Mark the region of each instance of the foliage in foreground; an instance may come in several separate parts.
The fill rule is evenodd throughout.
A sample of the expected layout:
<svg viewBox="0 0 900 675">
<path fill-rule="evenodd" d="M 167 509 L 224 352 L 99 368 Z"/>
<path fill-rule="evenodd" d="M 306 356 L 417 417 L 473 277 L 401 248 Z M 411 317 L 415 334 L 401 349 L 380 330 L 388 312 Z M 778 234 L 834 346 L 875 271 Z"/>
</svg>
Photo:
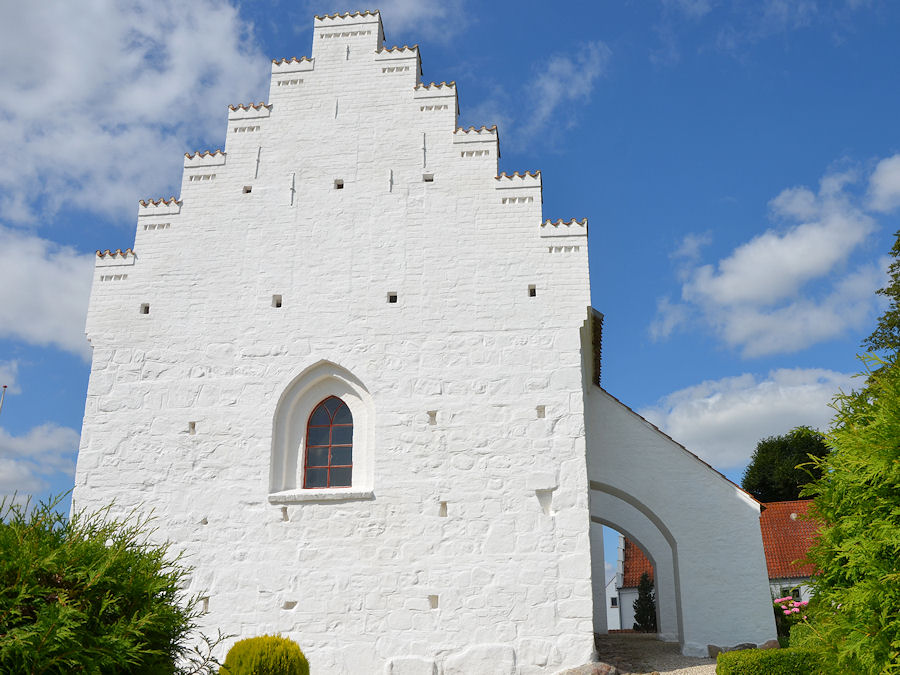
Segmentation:
<svg viewBox="0 0 900 675">
<path fill-rule="evenodd" d="M 788 649 L 751 649 L 720 653 L 717 658 L 716 675 L 817 675 L 827 672 L 824 668 L 822 659 L 815 651 L 790 648 Z"/>
<path fill-rule="evenodd" d="M 297 643 L 290 639 L 279 636 L 264 635 L 264 636 L 249 638 L 236 642 L 229 651 L 224 664 L 220 671 L 220 675 L 309 675 L 309 664 Z"/>
<path fill-rule="evenodd" d="M 0 672 L 57 674 L 70 673 L 192 674 L 216 672 L 207 651 L 219 641 L 206 641 L 206 650 L 191 649 L 187 642 L 200 614 L 195 599 L 184 598 L 180 590 L 190 571 L 177 557 L 172 560 L 167 546 L 148 543 L 148 519 L 132 517 L 121 520 L 109 518 L 109 507 L 93 514 L 76 514 L 69 520 L 57 510 L 62 497 L 32 507 L 12 500 L 0 502 Z"/>
<path fill-rule="evenodd" d="M 656 609 L 654 587 L 653 581 L 649 577 L 648 573 L 644 572 L 640 578 L 638 586 L 638 597 L 633 603 L 634 616 L 635 620 L 633 625 L 633 629 L 645 632 L 656 632 L 657 628 L 656 619 Z"/>
<path fill-rule="evenodd" d="M 813 516 L 825 523 L 808 556 L 819 570 L 812 582 L 814 594 L 809 610 L 811 622 L 808 645 L 821 651 L 837 672 L 870 673 L 900 673 L 900 362 L 884 362 L 869 354 L 862 357 L 869 371 L 866 388 L 859 392 L 838 396 L 833 404 L 837 412 L 834 425 L 827 438 L 833 452 L 813 463 L 822 471 L 822 478 L 804 489 L 803 496 L 815 496 Z"/>
<path fill-rule="evenodd" d="M 767 437 L 759 441 L 742 478 L 741 486 L 758 500 L 764 502 L 797 500 L 802 486 L 820 475 L 815 470 L 811 473 L 809 463 L 811 457 L 823 458 L 829 450 L 821 433 L 808 427 L 800 426 L 783 435 Z M 798 468 L 803 463 L 808 466 Z"/>
</svg>

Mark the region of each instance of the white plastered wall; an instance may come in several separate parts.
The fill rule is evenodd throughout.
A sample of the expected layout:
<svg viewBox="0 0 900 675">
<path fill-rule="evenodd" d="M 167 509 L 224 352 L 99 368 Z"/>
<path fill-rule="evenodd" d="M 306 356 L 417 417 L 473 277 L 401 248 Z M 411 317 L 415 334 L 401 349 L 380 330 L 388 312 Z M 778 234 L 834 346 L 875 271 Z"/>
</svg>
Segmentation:
<svg viewBox="0 0 900 675">
<path fill-rule="evenodd" d="M 217 657 L 240 637 L 279 632 L 298 641 L 317 675 L 427 673 L 544 675 L 588 661 L 592 648 L 591 568 L 579 329 L 589 297 L 586 222 L 543 223 L 541 174 L 497 175 L 499 150 L 497 129 L 457 129 L 456 85 L 420 86 L 418 48 L 383 49 L 380 15 L 371 13 L 316 19 L 312 58 L 273 62 L 269 102 L 229 109 L 224 152 L 186 156 L 180 198 L 139 207 L 134 254 L 98 256 L 86 328 L 94 350 L 73 499 L 76 508 L 154 509 L 161 539 L 170 539 L 196 568 L 189 590 L 209 597 L 203 628 L 235 635 L 217 651 Z M 337 492 L 297 490 L 305 417 L 319 395 L 346 395 L 356 423 L 353 488 Z"/>
</svg>

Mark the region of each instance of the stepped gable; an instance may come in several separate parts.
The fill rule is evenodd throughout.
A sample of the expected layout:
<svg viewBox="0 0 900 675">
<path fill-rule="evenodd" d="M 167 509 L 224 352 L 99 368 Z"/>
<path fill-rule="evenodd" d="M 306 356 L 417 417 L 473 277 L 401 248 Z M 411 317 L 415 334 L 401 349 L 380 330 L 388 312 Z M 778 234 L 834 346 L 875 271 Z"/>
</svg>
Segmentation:
<svg viewBox="0 0 900 675">
<path fill-rule="evenodd" d="M 172 196 L 166 200 L 161 198 L 157 200 L 152 199 L 139 201 L 140 206 L 145 207 L 153 207 L 165 205 L 180 205 L 181 203 L 176 197 Z"/>
<path fill-rule="evenodd" d="M 541 223 L 541 228 L 545 228 L 549 227 L 556 228 L 563 226 L 568 228 L 573 226 L 587 228 L 588 222 L 587 218 L 583 218 L 580 220 L 573 218 L 565 222 L 563 219 L 557 219 L 556 221 L 546 220 Z"/>
<path fill-rule="evenodd" d="M 207 157 L 214 157 L 220 155 L 225 157 L 226 153 L 220 149 L 217 149 L 213 151 L 197 151 L 193 153 L 185 153 L 185 157 L 188 159 L 197 159 Z"/>
<path fill-rule="evenodd" d="M 260 103 L 241 104 L 235 105 L 231 104 L 227 107 L 232 111 L 245 110 L 258 110 L 264 108 L 271 110 L 271 105 L 264 102 L 258 102 Z"/>
<path fill-rule="evenodd" d="M 480 135 L 484 132 L 491 134 L 497 134 L 497 126 L 493 124 L 490 128 L 483 125 L 480 127 L 470 126 L 466 128 L 462 127 L 458 127 L 454 130 L 454 134 L 462 133 L 467 134 L 474 132 Z"/>
<path fill-rule="evenodd" d="M 527 171 L 520 174 L 518 171 L 508 175 L 506 172 L 502 172 L 493 178 L 496 180 L 506 179 L 511 180 L 515 178 L 523 179 L 529 178 L 536 179 L 541 177 L 541 170 L 535 171 Z"/>
<path fill-rule="evenodd" d="M 272 59 L 272 63 L 277 66 L 280 65 L 284 65 L 292 63 L 298 63 L 307 62 L 311 63 L 314 61 L 312 59 L 306 56 L 298 57 L 283 58 L 279 60 L 275 59 Z"/>
<path fill-rule="evenodd" d="M 130 248 L 128 248 L 124 251 L 118 249 L 111 251 L 108 249 L 104 251 L 98 250 L 96 252 L 96 256 L 101 259 L 106 258 L 112 258 L 119 257 L 124 258 L 135 255 L 133 250 Z"/>
<path fill-rule="evenodd" d="M 380 11 L 376 10 L 372 11 L 368 10 L 361 11 L 349 12 L 320 15 L 315 15 L 315 20 L 320 21 L 324 21 L 327 19 L 341 19 L 361 17 L 371 16 L 380 18 Z"/>
<path fill-rule="evenodd" d="M 415 87 L 416 90 L 423 89 L 428 90 L 430 89 L 453 88 L 457 87 L 455 81 L 447 82 L 443 81 L 439 83 L 432 82 L 427 84 L 423 83 L 418 83 Z"/>
<path fill-rule="evenodd" d="M 383 53 L 404 52 L 409 51 L 414 52 L 418 52 L 419 48 L 418 43 L 410 46 L 409 45 L 386 47 L 377 48 L 376 53 Z"/>
</svg>

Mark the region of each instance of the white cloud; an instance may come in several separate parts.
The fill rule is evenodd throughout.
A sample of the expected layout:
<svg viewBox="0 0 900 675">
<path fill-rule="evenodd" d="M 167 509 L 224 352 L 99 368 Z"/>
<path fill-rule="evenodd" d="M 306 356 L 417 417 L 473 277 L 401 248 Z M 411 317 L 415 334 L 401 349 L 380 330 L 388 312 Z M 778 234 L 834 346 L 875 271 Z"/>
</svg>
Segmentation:
<svg viewBox="0 0 900 675">
<path fill-rule="evenodd" d="M 19 494 L 35 494 L 46 490 L 49 485 L 47 478 L 56 474 L 74 475 L 75 463 L 79 441 L 79 433 L 72 429 L 51 424 L 45 424 L 34 428 L 22 436 L 13 436 L 0 427 L 0 495 Z"/>
<path fill-rule="evenodd" d="M 900 207 L 900 154 L 896 154 L 891 157 L 882 160 L 878 163 L 869 180 L 869 206 L 874 210 L 882 212 L 888 212 Z"/>
<path fill-rule="evenodd" d="M 663 6 L 675 9 L 689 17 L 694 19 L 703 17 L 713 9 L 714 4 L 713 0 L 662 0 Z"/>
<path fill-rule="evenodd" d="M 252 41 L 251 28 L 241 22 L 237 9 L 223 0 L 196 0 L 187 4 L 173 0 L 137 0 L 128 3 L 100 0 L 47 2 L 10 4 L 0 25 L 0 61 L 5 65 L 0 80 L 0 153 L 15 160 L 0 164 L 0 216 L 8 221 L 26 222 L 49 217 L 64 206 L 117 217 L 133 216 L 138 198 L 160 194 L 180 173 L 181 154 L 207 138 L 224 139 L 226 104 L 252 100 L 263 92 L 267 64 Z"/>
<path fill-rule="evenodd" d="M 85 321 L 92 277 L 93 256 L 81 254 L 68 247 L 63 247 L 41 238 L 0 226 L 0 268 L 2 275 L 0 286 L 0 337 L 12 338 L 36 345 L 52 345 L 87 359 L 91 354 L 84 332 Z"/>
<path fill-rule="evenodd" d="M 690 323 L 708 326 L 730 346 L 750 357 L 797 351 L 863 326 L 876 306 L 875 290 L 883 285 L 885 261 L 879 266 L 865 263 L 845 272 L 850 257 L 876 229 L 875 220 L 855 205 L 847 189 L 857 179 L 852 172 L 825 175 L 816 194 L 805 186 L 786 189 L 769 203 L 772 218 L 783 222 L 780 228 L 771 228 L 738 247 L 714 264 L 699 264 L 700 245 L 709 240 L 689 234 L 672 257 L 679 262 L 677 276 L 682 283 L 680 303 L 664 297 L 658 301 L 657 315 L 648 328 L 653 339 L 667 338 L 674 330 Z"/>
<path fill-rule="evenodd" d="M 0 361 L 0 386 L 7 385 L 7 394 L 16 394 L 21 392 L 17 385 L 18 365 L 18 360 L 13 360 L 9 361 Z"/>
<path fill-rule="evenodd" d="M 457 34 L 468 22 L 468 13 L 464 8 L 464 2 L 460 0 L 383 0 L 378 4 L 387 35 L 394 31 L 416 35 L 416 42 L 420 39 L 433 39 L 445 41 Z"/>
<path fill-rule="evenodd" d="M 795 218 L 802 211 L 809 220 L 782 232 L 769 230 L 735 249 L 731 255 L 719 261 L 716 266 L 706 265 L 697 269 L 692 280 L 684 287 L 683 294 L 686 300 L 724 305 L 739 303 L 769 304 L 793 295 L 808 281 L 825 275 L 846 258 L 875 229 L 872 219 L 850 205 L 841 192 L 835 193 L 828 189 L 825 180 L 818 196 L 813 198 L 811 191 L 795 189 L 781 193 L 771 204 L 773 209 L 781 215 Z M 797 200 L 797 194 L 804 194 L 803 199 Z"/>
<path fill-rule="evenodd" d="M 577 118 L 573 104 L 587 102 L 590 98 L 597 80 L 606 73 L 612 51 L 601 41 L 593 41 L 576 45 L 567 53 L 552 55 L 533 68 L 533 78 L 523 87 L 519 96 L 512 96 L 506 88 L 495 90 L 493 97 L 471 108 L 466 118 L 476 124 L 497 124 L 509 144 L 514 147 L 520 147 L 541 135 L 553 136 L 553 126 L 571 127 Z"/>
<path fill-rule="evenodd" d="M 748 461 L 759 440 L 767 436 L 783 434 L 800 424 L 823 430 L 828 428 L 833 412 L 828 406 L 834 395 L 840 390 L 847 392 L 862 383 L 851 375 L 824 369 L 797 369 L 776 369 L 763 378 L 748 374 L 709 381 L 674 392 L 639 413 L 717 469 L 725 470 L 741 467 Z"/>
</svg>

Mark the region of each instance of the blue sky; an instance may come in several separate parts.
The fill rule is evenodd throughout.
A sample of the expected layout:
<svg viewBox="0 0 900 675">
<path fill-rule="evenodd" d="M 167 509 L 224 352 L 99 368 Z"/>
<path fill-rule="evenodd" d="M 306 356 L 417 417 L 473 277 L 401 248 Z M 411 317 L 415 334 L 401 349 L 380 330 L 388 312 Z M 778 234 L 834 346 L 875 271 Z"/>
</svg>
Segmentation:
<svg viewBox="0 0 900 675">
<path fill-rule="evenodd" d="M 461 125 L 499 125 L 503 171 L 542 170 L 545 218 L 589 217 L 593 305 L 605 314 L 603 385 L 737 482 L 757 440 L 800 424 L 827 427 L 833 392 L 853 386 L 860 341 L 871 331 L 882 308 L 873 291 L 885 283 L 886 255 L 900 226 L 900 4 L 876 0 L 801 0 L 475 3 L 462 0 L 389 0 L 380 4 L 388 44 L 420 44 L 425 81 L 457 81 Z M 299 0 L 245 2 L 149 0 L 131 2 L 50 0 L 6 5 L 0 25 L 0 354 L 0 383 L 10 385 L 0 419 L 0 491 L 43 495 L 71 488 L 91 355 L 83 331 L 94 250 L 132 246 L 138 199 L 178 194 L 183 152 L 223 146 L 227 104 L 265 100 L 270 59 L 309 54 L 313 14 L 364 8 Z"/>
</svg>

